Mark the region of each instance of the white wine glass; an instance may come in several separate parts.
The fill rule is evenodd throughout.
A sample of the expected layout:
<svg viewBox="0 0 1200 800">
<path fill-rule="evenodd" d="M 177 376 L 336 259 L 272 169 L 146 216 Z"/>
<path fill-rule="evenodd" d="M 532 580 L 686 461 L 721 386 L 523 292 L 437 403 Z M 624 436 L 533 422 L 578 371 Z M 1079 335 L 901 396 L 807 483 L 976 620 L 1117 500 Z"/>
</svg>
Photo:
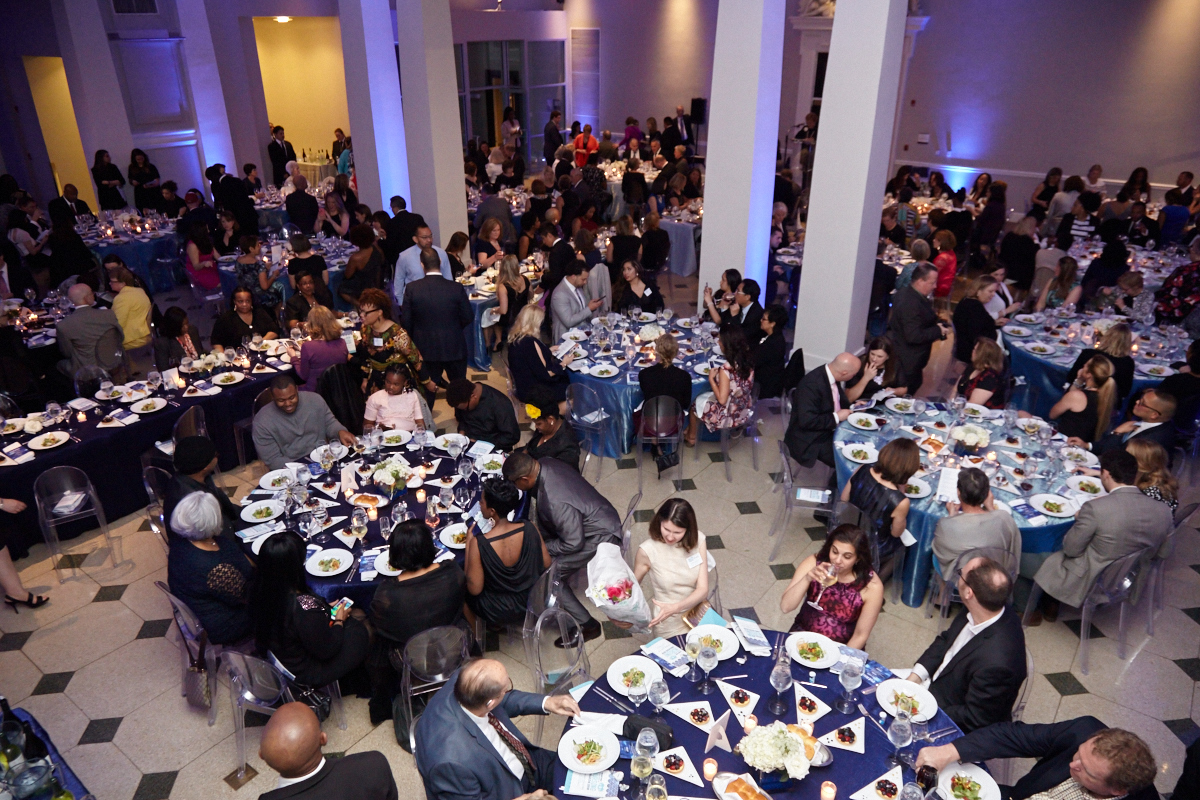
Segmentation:
<svg viewBox="0 0 1200 800">
<path fill-rule="evenodd" d="M 838 574 L 835 566 L 830 562 L 823 562 L 820 566 L 824 567 L 824 577 L 819 582 L 821 587 L 815 600 L 808 601 L 808 605 L 823 612 L 825 611 L 820 604 L 825 589 L 836 583 Z"/>
<path fill-rule="evenodd" d="M 700 679 L 696 663 L 701 647 L 698 639 L 686 639 L 684 651 L 692 663 L 686 678 L 690 683 L 697 683 Z"/>
</svg>

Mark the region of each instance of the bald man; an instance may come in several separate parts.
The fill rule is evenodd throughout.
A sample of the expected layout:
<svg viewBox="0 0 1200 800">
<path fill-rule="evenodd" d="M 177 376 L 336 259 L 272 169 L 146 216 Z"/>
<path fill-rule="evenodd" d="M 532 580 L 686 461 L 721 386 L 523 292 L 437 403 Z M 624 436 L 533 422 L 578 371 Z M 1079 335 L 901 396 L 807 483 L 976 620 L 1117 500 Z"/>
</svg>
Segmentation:
<svg viewBox="0 0 1200 800">
<path fill-rule="evenodd" d="M 784 438 L 790 453 L 802 466 L 811 467 L 817 460 L 833 468 L 834 464 L 833 440 L 835 428 L 848 417 L 850 404 L 842 385 L 856 375 L 861 365 L 860 359 L 852 353 L 843 352 L 827 365 L 817 368 L 806 374 L 794 391 L 791 416 Z"/>
<path fill-rule="evenodd" d="M 96 308 L 93 291 L 87 284 L 77 283 L 69 288 L 68 295 L 74 307 L 73 312 L 59 322 L 57 328 L 57 341 L 64 360 L 59 362 L 59 370 L 69 377 L 73 377 L 78 370 L 85 366 L 99 366 L 111 368 L 114 363 L 119 364 L 121 359 L 115 355 L 121 350 L 124 334 L 112 309 Z M 112 353 L 103 353 L 105 363 L 101 364 L 97 357 L 97 346 L 102 340 L 111 344 Z"/>
<path fill-rule="evenodd" d="M 283 800 L 287 798 L 303 798 L 307 800 L 397 800 L 398 792 L 387 758 L 376 750 L 348 755 L 331 761 L 325 759 L 321 749 L 328 741 L 314 712 L 305 703 L 293 702 L 282 706 L 273 714 L 262 734 L 259 757 L 280 775 L 276 789 L 260 795 L 260 800 Z"/>
<path fill-rule="evenodd" d="M 503 664 L 492 659 L 474 659 L 466 663 L 431 699 L 415 726 L 415 758 L 425 785 L 427 800 L 539 800 L 552 790 L 556 753 L 533 746 L 513 723 L 510 717 L 534 714 L 578 715 L 580 707 L 569 695 L 542 696 L 515 690 Z"/>
</svg>

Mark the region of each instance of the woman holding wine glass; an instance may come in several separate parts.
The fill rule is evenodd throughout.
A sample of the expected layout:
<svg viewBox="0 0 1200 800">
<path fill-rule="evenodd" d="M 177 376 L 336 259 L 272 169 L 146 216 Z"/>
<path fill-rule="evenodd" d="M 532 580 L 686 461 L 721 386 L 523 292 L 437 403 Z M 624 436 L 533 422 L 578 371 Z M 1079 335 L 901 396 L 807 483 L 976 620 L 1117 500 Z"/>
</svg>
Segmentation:
<svg viewBox="0 0 1200 800">
<path fill-rule="evenodd" d="M 794 577 L 782 596 L 780 606 L 784 614 L 800 609 L 790 630 L 816 632 L 856 649 L 863 649 L 882 608 L 884 584 L 872 570 L 869 539 L 861 529 L 851 525 L 841 525 L 831 532 L 818 554 L 807 556 L 797 567 Z M 829 583 L 831 571 L 835 578 Z M 829 582 L 827 589 L 822 581 Z"/>
</svg>

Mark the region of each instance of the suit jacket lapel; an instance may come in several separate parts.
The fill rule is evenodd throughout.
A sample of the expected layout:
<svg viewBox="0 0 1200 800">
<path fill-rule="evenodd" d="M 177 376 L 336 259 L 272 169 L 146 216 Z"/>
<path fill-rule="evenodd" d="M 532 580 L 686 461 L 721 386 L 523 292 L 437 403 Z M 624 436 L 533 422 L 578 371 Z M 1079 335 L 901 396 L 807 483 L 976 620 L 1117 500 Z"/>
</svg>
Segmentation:
<svg viewBox="0 0 1200 800">
<path fill-rule="evenodd" d="M 1005 621 L 1000 619 L 969 640 L 955 655 L 951 662 L 943 672 L 942 677 L 952 669 L 957 669 L 964 659 L 969 656 L 995 633 Z M 1005 609 L 1005 614 L 1013 613 L 1011 609 Z M 965 614 L 964 616 L 964 628 L 965 626 Z"/>
<path fill-rule="evenodd" d="M 459 722 L 476 741 L 478 745 L 492 757 L 509 776 L 513 775 L 507 764 L 479 727 L 467 714 L 458 702 L 452 700 L 452 710 Z"/>
</svg>

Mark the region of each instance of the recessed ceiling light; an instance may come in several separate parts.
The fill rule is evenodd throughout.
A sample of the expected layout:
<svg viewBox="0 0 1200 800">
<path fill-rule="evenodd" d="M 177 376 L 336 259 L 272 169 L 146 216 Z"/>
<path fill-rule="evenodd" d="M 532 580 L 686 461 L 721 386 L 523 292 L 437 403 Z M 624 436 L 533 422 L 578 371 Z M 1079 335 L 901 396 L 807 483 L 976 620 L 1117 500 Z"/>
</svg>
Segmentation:
<svg viewBox="0 0 1200 800">
<path fill-rule="evenodd" d="M 289 16 L 281 16 L 283 15 L 274 17 L 274 20 L 279 23 L 286 23 L 291 21 L 293 19 Z"/>
</svg>

